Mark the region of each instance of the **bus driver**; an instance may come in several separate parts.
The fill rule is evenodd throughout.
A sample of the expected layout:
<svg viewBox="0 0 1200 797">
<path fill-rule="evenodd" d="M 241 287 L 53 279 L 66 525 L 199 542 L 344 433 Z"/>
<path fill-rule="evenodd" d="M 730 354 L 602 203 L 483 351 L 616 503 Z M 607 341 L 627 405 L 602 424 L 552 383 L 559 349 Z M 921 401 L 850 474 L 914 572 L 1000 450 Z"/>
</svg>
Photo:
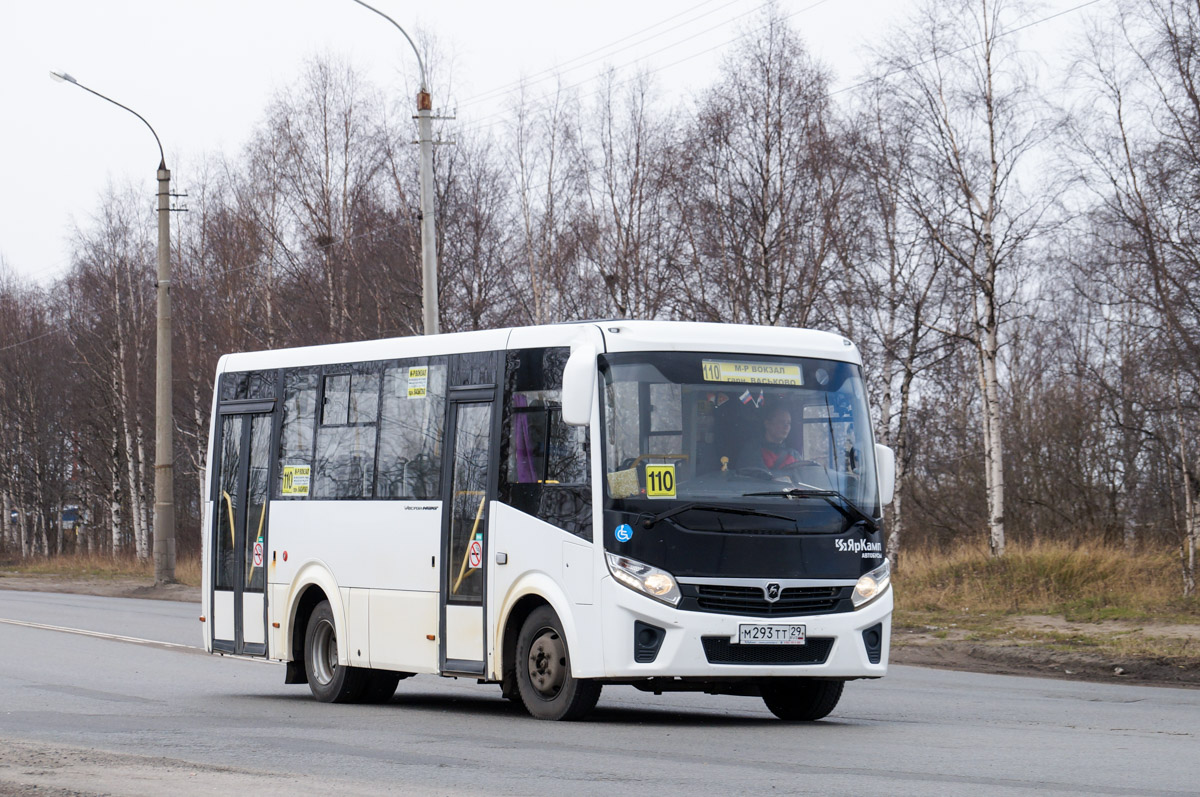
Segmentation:
<svg viewBox="0 0 1200 797">
<path fill-rule="evenodd" d="M 754 468 L 763 467 L 769 470 L 782 468 L 795 463 L 801 462 L 803 458 L 799 451 L 784 444 L 791 431 L 791 414 L 786 407 L 778 406 L 769 410 L 763 422 L 763 439 L 750 441 L 742 447 L 738 461 L 738 466 L 744 468 Z"/>
</svg>

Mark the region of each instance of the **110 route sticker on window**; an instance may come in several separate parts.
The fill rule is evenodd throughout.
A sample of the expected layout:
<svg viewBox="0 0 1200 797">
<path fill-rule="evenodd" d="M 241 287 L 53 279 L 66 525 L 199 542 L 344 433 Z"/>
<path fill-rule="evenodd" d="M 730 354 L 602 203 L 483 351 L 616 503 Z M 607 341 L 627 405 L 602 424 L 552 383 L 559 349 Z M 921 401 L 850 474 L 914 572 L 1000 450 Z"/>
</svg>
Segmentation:
<svg viewBox="0 0 1200 797">
<path fill-rule="evenodd" d="M 646 484 L 646 497 L 651 498 L 676 498 L 676 480 L 674 464 L 652 465 L 647 464 L 645 468 Z"/>
</svg>

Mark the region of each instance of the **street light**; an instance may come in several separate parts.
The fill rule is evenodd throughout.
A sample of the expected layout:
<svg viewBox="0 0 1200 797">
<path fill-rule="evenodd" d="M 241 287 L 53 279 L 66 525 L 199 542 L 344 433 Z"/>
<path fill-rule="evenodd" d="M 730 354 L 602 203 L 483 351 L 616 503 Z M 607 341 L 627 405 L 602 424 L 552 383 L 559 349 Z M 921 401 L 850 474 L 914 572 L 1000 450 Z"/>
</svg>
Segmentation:
<svg viewBox="0 0 1200 797">
<path fill-rule="evenodd" d="M 425 334 L 437 334 L 440 330 L 437 285 L 437 265 L 434 205 L 432 119 L 432 104 L 423 61 L 417 47 L 404 29 L 392 18 L 362 0 L 353 0 L 359 4 L 388 20 L 404 35 L 417 57 L 422 82 L 417 97 L 418 140 L 420 147 L 421 237 L 423 289 L 423 317 Z"/>
<path fill-rule="evenodd" d="M 160 163 L 157 170 L 158 190 L 157 319 L 156 384 L 156 438 L 154 536 L 153 549 L 156 584 L 174 583 L 175 579 L 175 511 L 173 493 L 173 464 L 174 456 L 172 402 L 172 332 L 170 298 L 169 225 L 169 191 L 170 173 L 166 166 L 161 141 L 146 119 L 130 108 L 80 83 L 69 74 L 50 71 L 51 77 L 57 81 L 70 83 L 131 113 L 144 123 L 153 135 L 160 151 Z"/>
</svg>

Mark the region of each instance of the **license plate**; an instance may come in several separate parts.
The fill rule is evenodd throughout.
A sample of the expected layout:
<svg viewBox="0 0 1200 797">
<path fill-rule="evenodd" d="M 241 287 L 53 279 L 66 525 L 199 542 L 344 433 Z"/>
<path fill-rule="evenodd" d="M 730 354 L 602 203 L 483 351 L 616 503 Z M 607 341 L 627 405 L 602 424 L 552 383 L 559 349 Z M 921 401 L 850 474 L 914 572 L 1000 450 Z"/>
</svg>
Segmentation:
<svg viewBox="0 0 1200 797">
<path fill-rule="evenodd" d="M 739 624 L 738 644 L 787 644 L 804 645 L 806 641 L 806 627 L 802 625 L 762 624 Z"/>
</svg>

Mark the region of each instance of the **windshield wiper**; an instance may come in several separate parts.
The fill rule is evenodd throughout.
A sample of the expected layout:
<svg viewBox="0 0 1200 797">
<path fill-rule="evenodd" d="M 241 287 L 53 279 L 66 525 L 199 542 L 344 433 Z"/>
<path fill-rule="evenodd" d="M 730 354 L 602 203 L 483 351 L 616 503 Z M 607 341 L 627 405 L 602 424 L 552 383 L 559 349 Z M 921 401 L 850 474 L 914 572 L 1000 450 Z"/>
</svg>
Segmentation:
<svg viewBox="0 0 1200 797">
<path fill-rule="evenodd" d="M 744 493 L 743 497 L 776 496 L 784 496 L 790 498 L 806 498 L 811 497 L 824 499 L 849 521 L 857 521 L 864 522 L 873 530 L 877 528 L 876 520 L 861 510 L 843 494 L 836 490 L 828 490 L 798 487 L 775 491 Z"/>
<path fill-rule="evenodd" d="M 699 510 L 749 516 L 765 517 L 793 522 L 794 518 L 759 510 L 693 502 L 689 502 L 649 517 L 645 517 L 642 521 L 643 528 L 649 529 L 658 522 L 690 510 Z"/>
</svg>

